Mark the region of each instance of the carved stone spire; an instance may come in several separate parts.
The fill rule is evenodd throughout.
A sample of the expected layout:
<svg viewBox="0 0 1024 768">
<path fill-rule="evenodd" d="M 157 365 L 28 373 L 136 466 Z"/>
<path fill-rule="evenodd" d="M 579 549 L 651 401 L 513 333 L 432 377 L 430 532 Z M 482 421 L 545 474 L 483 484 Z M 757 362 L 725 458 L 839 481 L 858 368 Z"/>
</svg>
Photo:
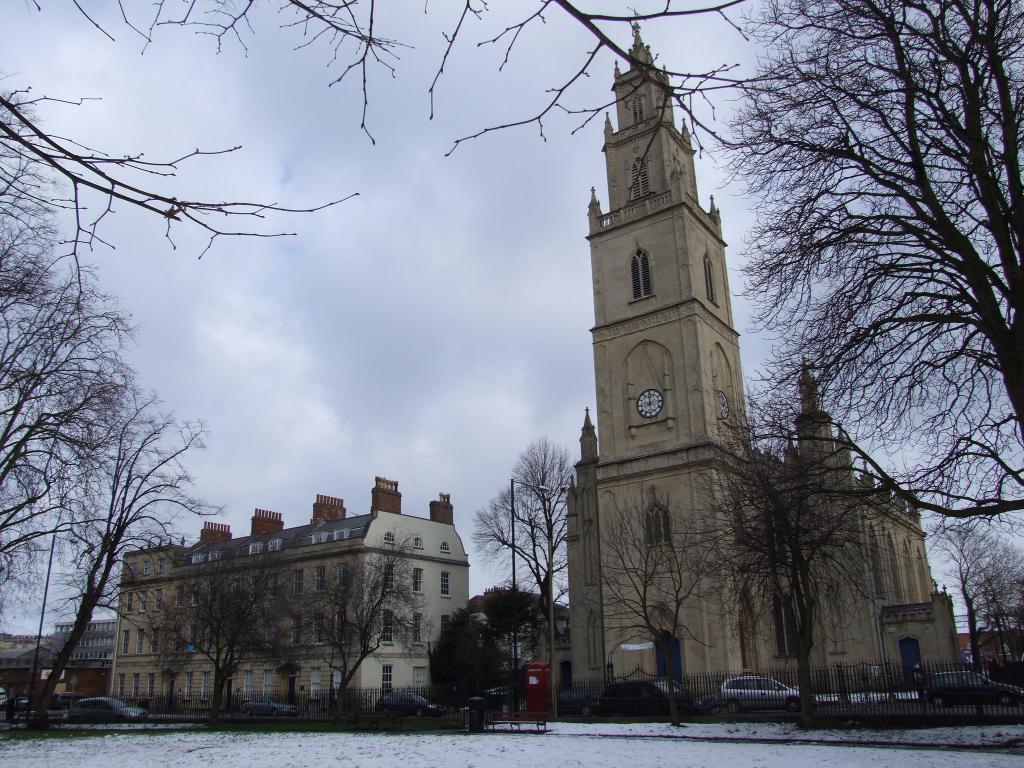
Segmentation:
<svg viewBox="0 0 1024 768">
<path fill-rule="evenodd" d="M 638 23 L 634 22 L 632 26 L 633 34 L 633 44 L 629 53 L 633 59 L 647 65 L 652 64 L 653 58 L 649 46 L 644 43 L 641 36 L 640 27 Z M 636 69 L 635 64 L 631 64 L 631 69 Z"/>
<path fill-rule="evenodd" d="M 581 433 L 580 443 L 581 447 L 581 461 L 591 461 L 596 459 L 598 454 L 598 445 L 596 432 L 589 413 L 589 408 L 585 408 L 585 418 Z"/>
</svg>

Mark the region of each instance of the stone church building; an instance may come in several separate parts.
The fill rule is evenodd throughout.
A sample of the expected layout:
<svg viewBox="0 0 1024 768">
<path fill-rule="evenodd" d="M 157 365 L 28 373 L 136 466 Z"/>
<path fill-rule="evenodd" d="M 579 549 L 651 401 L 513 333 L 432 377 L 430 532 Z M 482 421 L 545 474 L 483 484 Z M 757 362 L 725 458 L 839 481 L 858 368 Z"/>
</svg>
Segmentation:
<svg viewBox="0 0 1024 768">
<path fill-rule="evenodd" d="M 568 549 L 571 638 L 571 674 L 574 679 L 589 679 L 665 665 L 647 636 L 613 626 L 603 587 L 602 532 L 612 529 L 613 517 L 652 492 L 672 501 L 672 514 L 696 514 L 708 506 L 701 497 L 720 446 L 745 412 L 739 336 L 734 327 L 720 214 L 712 198 L 706 210 L 699 201 L 692 143 L 684 121 L 678 128 L 660 86 L 658 69 L 620 71 L 616 65 L 613 90 L 616 98 L 616 127 L 606 117 L 604 138 L 609 208 L 605 213 L 593 189 L 588 212 L 595 321 L 592 331 L 596 388 L 596 428 L 587 412 L 582 433 L 576 484 L 569 495 Z M 865 559 L 865 588 L 839 633 L 816 644 L 814 664 L 889 660 L 904 664 L 955 659 L 956 647 L 950 599 L 933 588 L 919 517 L 913 510 L 899 506 L 864 511 L 865 544 L 875 556 Z M 684 673 L 777 668 L 795 663 L 785 627 L 754 626 L 755 643 L 740 642 L 736 625 L 720 606 L 700 604 L 686 608 L 699 615 L 697 637 L 678 640 L 671 667 Z M 636 30 L 632 56 L 650 65 L 654 58 Z"/>
</svg>

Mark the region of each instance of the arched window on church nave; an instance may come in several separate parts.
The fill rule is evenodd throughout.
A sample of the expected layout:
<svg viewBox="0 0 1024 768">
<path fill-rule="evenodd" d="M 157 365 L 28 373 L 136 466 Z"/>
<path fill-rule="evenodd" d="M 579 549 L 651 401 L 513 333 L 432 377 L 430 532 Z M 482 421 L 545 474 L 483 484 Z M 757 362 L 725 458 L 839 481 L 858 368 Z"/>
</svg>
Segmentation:
<svg viewBox="0 0 1024 768">
<path fill-rule="evenodd" d="M 930 598 L 933 588 L 933 584 L 926 556 L 923 548 L 918 547 L 917 563 L 916 564 L 919 570 L 919 577 L 923 587 L 922 594 L 922 599 L 927 602 Z"/>
<path fill-rule="evenodd" d="M 892 586 L 890 600 L 894 603 L 902 603 L 904 600 L 904 591 L 899 566 L 896 548 L 891 535 L 887 533 L 885 536 L 888 564 L 890 572 L 890 582 Z"/>
<path fill-rule="evenodd" d="M 646 252 L 638 248 L 633 254 L 631 262 L 631 274 L 632 296 L 633 300 L 644 298 L 652 295 L 652 288 L 649 258 Z"/>
<path fill-rule="evenodd" d="M 703 261 L 706 292 L 707 299 L 714 303 L 717 303 L 714 271 L 712 262 L 708 253 L 705 253 Z"/>
<path fill-rule="evenodd" d="M 888 595 L 888 591 L 882 565 L 882 553 L 873 526 L 869 526 L 868 531 L 868 553 L 871 569 L 873 583 L 872 587 L 874 596 L 879 602 L 886 602 Z"/>
<path fill-rule="evenodd" d="M 903 570 L 906 575 L 907 599 L 910 602 L 918 602 L 922 600 L 923 589 L 919 577 L 919 569 L 915 568 L 914 556 L 911 551 L 909 543 L 905 538 L 902 547 L 901 557 Z"/>
<path fill-rule="evenodd" d="M 648 170 L 646 161 L 641 158 L 636 158 L 632 164 L 631 171 L 630 198 L 637 199 L 648 194 L 650 190 Z"/>
</svg>

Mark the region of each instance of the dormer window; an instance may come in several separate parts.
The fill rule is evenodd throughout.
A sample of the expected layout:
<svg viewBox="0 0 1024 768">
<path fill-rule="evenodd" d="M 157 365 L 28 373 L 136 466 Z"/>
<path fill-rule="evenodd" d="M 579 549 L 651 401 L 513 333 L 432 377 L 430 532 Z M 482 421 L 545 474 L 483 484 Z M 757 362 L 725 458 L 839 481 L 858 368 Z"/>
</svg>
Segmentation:
<svg viewBox="0 0 1024 768">
<path fill-rule="evenodd" d="M 263 548 L 263 542 L 252 542 L 249 546 L 249 555 L 257 554 L 261 552 Z"/>
<path fill-rule="evenodd" d="M 652 286 L 649 261 L 649 257 L 643 250 L 638 248 L 632 257 L 631 264 L 631 277 L 632 295 L 633 301 L 651 296 L 652 292 Z"/>
<path fill-rule="evenodd" d="M 635 159 L 631 168 L 630 199 L 634 200 L 644 196 L 650 192 L 648 171 L 646 162 L 640 158 Z"/>
<path fill-rule="evenodd" d="M 271 539 L 267 544 L 267 551 L 276 551 L 280 549 L 281 545 L 281 539 Z"/>
<path fill-rule="evenodd" d="M 442 541 L 440 547 L 440 551 L 443 553 L 449 553 L 450 549 L 449 545 L 447 541 Z"/>
<path fill-rule="evenodd" d="M 203 553 L 197 553 L 192 556 L 192 563 L 195 564 L 202 563 L 205 557 Z"/>
</svg>

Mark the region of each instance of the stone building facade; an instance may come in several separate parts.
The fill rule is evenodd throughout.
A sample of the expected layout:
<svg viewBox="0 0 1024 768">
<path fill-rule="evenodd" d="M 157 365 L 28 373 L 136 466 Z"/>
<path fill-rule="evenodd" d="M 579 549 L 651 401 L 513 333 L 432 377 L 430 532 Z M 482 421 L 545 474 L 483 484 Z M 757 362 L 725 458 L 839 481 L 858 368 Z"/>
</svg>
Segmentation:
<svg viewBox="0 0 1024 768">
<path fill-rule="evenodd" d="M 373 553 L 402 541 L 403 574 L 414 580 L 411 588 L 418 598 L 415 633 L 399 641 L 385 641 L 361 665 L 348 686 L 357 688 L 410 687 L 430 684 L 428 650 L 439 635 L 447 617 L 468 602 L 468 556 L 454 524 L 453 508 L 447 493 L 429 503 L 429 518 L 402 513 L 402 499 L 397 482 L 378 477 L 372 490 L 369 514 L 349 516 L 341 498 L 317 494 L 309 523 L 285 528 L 282 514 L 256 508 L 249 535 L 234 539 L 226 523 L 205 522 L 199 541 L 191 545 L 173 544 L 130 553 L 124 560 L 111 694 L 135 698 L 151 698 L 170 694 L 203 700 L 210 696 L 214 682 L 212 666 L 201 653 L 186 652 L 202 639 L 203 627 L 192 630 L 199 638 L 184 637 L 186 653 L 167 654 L 169 638 L 161 635 L 162 615 L 189 596 L 190 585 L 204 562 L 236 560 L 244 573 L 272 567 L 283 575 L 282 589 L 289 604 L 286 620 L 300 628 L 275 657 L 247 657 L 231 680 L 227 691 L 245 696 L 272 695 L 284 698 L 325 695 L 340 683 L 325 645 L 317 643 L 311 631 L 315 601 L 333 574 L 348 572 Z"/>
<path fill-rule="evenodd" d="M 708 508 L 707 489 L 713 487 L 714 465 L 745 413 L 739 336 L 734 327 L 720 215 L 712 198 L 705 210 L 698 199 L 693 146 L 684 120 L 679 127 L 664 96 L 665 79 L 656 67 L 635 67 L 614 75 L 617 127 L 606 117 L 604 143 L 610 209 L 605 213 L 593 189 L 588 215 L 595 319 L 592 330 L 596 392 L 596 429 L 588 411 L 584 420 L 576 483 L 569 496 L 568 549 L 573 678 L 593 678 L 637 668 L 656 669 L 656 653 L 648 638 L 613 625 L 606 600 L 603 540 L 614 519 L 653 491 L 679 515 L 695 515 Z M 934 593 L 918 518 L 906 509 L 865 511 L 865 535 L 873 536 L 888 559 L 864 578 L 879 577 L 874 599 L 862 601 L 846 637 L 826 650 L 820 660 L 894 657 L 953 658 L 953 649 L 947 648 L 952 621 L 948 598 Z M 789 663 L 788 649 L 772 647 L 776 634 L 771 627 L 758 627 L 759 646 L 746 653 L 736 632 L 737 623 L 719 606 L 695 597 L 685 611 L 698 636 L 680 639 L 673 667 L 692 673 L 776 666 Z M 637 28 L 631 54 L 648 66 L 655 61 Z"/>
</svg>

